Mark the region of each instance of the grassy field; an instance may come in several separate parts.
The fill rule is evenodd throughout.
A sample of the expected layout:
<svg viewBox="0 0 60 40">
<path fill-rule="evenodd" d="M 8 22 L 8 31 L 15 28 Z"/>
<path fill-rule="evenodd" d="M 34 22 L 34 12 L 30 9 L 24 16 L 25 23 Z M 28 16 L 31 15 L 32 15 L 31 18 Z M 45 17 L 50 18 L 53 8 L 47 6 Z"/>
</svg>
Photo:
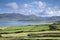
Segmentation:
<svg viewBox="0 0 60 40">
<path fill-rule="evenodd" d="M 37 38 L 31 37 L 33 38 L 28 37 L 28 34 L 38 34 L 36 35 L 40 34 L 38 35 L 45 33 L 58 33 L 60 36 L 60 30 L 53 30 L 54 31 L 49 30 L 49 29 L 48 25 L 41 25 L 37 26 L 39 25 L 33 26 L 29 26 L 31 25 L 27 26 L 10 26 L 4 27 L 0 27 L 0 34 L 2 37 L 1 36 L 0 40 L 3 39 L 1 40 L 6 39 L 7 40 L 12 38 L 12 39 L 16 40 L 14 39 L 16 38 L 20 39 L 18 38 L 26 39 L 30 39 L 28 40 L 33 39 L 51 39 L 55 40 L 56 39 L 60 39 L 60 37 L 55 37 L 57 38 L 53 37 L 41 37 L 43 38 L 39 37 L 40 38 L 36 37 Z M 60 25 L 58 25 L 56 26 L 60 29 Z"/>
<path fill-rule="evenodd" d="M 13 32 L 22 31 L 26 32 L 27 31 L 37 31 L 44 30 L 48 30 L 50 28 L 47 26 L 11 26 L 7 27 L 1 27 L 0 29 L 0 33 L 3 32 Z"/>
</svg>

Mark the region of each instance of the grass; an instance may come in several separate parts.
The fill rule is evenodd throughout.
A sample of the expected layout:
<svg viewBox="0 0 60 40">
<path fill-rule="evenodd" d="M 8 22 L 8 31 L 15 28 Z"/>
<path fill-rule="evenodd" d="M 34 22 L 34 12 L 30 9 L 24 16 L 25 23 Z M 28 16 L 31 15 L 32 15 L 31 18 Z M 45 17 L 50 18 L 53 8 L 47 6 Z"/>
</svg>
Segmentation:
<svg viewBox="0 0 60 40">
<path fill-rule="evenodd" d="M 48 25 L 36 26 L 38 25 L 34 26 L 12 26 L 4 27 L 0 27 L 0 31 L 0 35 L 2 35 L 2 37 L 9 37 L 5 39 L 7 39 L 11 37 L 15 39 L 15 37 L 27 37 L 28 34 L 36 34 L 49 33 L 60 33 L 60 31 L 55 30 L 57 31 L 49 31 L 49 29 Z M 58 38 L 57 36 L 56 38 L 50 37 L 43 37 L 41 38 L 34 38 L 37 39 L 57 39 L 55 38 L 59 39 L 60 37 Z M 58 25 L 57 26 L 60 30 L 60 25 Z M 7 34 L 1 34 L 2 33 L 9 33 Z M 29 39 L 35 39 L 33 38 L 26 38 Z M 0 38 L 0 39 L 4 39 L 5 38 Z M 18 33 L 14 33 L 16 32 L 20 32 Z M 22 32 L 19 31 L 24 31 Z M 43 32 L 43 30 L 44 30 L 44 31 Z"/>
<path fill-rule="evenodd" d="M 11 30 L 14 31 L 19 30 L 24 31 L 28 31 L 35 26 L 12 26 L 14 27 L 9 27 L 6 29 L 4 30 L 11 31 Z"/>
<path fill-rule="evenodd" d="M 44 30 L 48 30 L 49 29 L 48 26 L 9 26 L 11 27 L 6 27 L 4 30 L 3 27 L 0 31 L 0 33 L 3 32 L 11 32 L 22 31 L 37 31 Z"/>
<path fill-rule="evenodd" d="M 32 31 L 36 31 L 38 32 L 34 32 L 35 33 L 39 33 L 39 31 L 43 29 L 47 30 L 48 28 L 48 26 L 11 26 L 7 27 L 5 29 L 1 30 L 0 29 L 0 33 L 14 33 L 12 34 L 2 34 L 3 37 L 13 36 L 17 37 L 15 36 L 26 36 L 30 33 L 33 33 L 33 32 L 29 32 Z M 18 32 L 16 31 L 23 31 L 23 33 L 15 33 L 13 32 Z M 27 34 L 26 32 L 27 30 Z M 3 28 L 3 27 L 2 26 L 2 28 Z M 44 28 L 45 27 L 47 28 Z"/>
<path fill-rule="evenodd" d="M 43 31 L 41 32 L 28 32 L 18 33 L 6 34 L 1 34 L 3 38 L 4 37 L 16 37 L 27 36 L 29 34 L 39 34 L 48 33 L 52 33 L 50 34 L 55 33 L 60 33 L 60 31 Z"/>
<path fill-rule="evenodd" d="M 17 37 L 26 36 L 28 36 L 26 35 L 30 33 L 15 33 L 17 34 L 14 33 L 12 34 L 2 34 L 2 37 Z"/>
<path fill-rule="evenodd" d="M 35 26 L 12 26 L 8 27 L 2 30 L 1 28 L 0 33 L 3 32 L 12 32 L 23 31 L 28 31 L 34 27 Z"/>
<path fill-rule="evenodd" d="M 47 26 L 38 26 L 34 28 L 33 27 L 32 31 L 39 31 L 44 30 L 48 30 L 50 28 Z"/>
</svg>

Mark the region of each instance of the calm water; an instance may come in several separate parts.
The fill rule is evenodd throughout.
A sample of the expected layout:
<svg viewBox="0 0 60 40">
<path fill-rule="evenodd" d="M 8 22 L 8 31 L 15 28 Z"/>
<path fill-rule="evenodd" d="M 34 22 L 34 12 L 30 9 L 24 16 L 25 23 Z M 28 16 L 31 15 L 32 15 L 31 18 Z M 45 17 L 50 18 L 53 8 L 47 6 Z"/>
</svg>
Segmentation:
<svg viewBox="0 0 60 40">
<path fill-rule="evenodd" d="M 28 25 L 39 25 L 39 22 L 35 22 L 29 21 L 19 21 L 17 22 L 0 22 L 0 26 L 17 26 Z"/>
<path fill-rule="evenodd" d="M 13 21 L 15 22 L 0 22 L 0 26 L 17 26 L 28 25 L 40 25 L 49 24 L 53 24 L 49 22 L 50 23 L 42 22 L 44 23 L 37 21 L 15 21 L 17 22 Z"/>
</svg>

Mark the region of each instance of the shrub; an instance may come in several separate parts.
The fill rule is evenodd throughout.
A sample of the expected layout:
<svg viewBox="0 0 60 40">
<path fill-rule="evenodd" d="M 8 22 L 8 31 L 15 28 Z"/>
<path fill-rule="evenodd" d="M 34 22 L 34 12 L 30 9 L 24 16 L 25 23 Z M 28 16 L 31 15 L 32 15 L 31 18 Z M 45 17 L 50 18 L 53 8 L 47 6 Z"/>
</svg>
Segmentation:
<svg viewBox="0 0 60 40">
<path fill-rule="evenodd" d="M 49 25 L 49 29 L 52 30 L 57 30 L 57 26 L 55 25 Z"/>
<path fill-rule="evenodd" d="M 1 33 L 0 36 L 1 37 L 2 37 Z"/>
<path fill-rule="evenodd" d="M 16 31 L 18 32 L 14 32 L 17 33 L 22 33 L 24 31 Z"/>
</svg>

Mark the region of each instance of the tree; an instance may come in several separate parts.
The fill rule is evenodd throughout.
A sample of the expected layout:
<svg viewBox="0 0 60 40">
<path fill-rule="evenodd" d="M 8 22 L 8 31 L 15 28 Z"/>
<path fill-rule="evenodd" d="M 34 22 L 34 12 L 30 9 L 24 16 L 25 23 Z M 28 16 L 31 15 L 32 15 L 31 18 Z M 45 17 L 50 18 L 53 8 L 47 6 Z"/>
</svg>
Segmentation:
<svg viewBox="0 0 60 40">
<path fill-rule="evenodd" d="M 57 28 L 56 23 L 52 23 L 54 24 L 49 25 L 49 29 L 52 30 L 57 30 Z"/>
</svg>

